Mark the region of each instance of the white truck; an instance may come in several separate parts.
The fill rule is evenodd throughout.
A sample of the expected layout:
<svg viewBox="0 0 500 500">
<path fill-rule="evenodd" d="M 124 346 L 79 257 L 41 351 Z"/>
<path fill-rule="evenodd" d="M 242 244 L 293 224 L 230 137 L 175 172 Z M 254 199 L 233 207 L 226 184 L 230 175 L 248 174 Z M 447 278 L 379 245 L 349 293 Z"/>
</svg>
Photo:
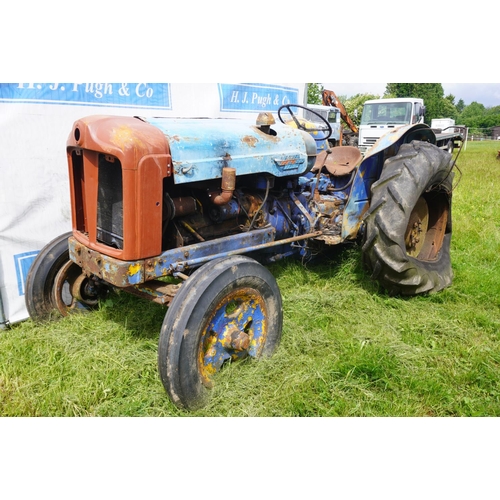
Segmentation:
<svg viewBox="0 0 500 500">
<path fill-rule="evenodd" d="M 340 145 L 341 116 L 340 109 L 333 106 L 307 104 L 307 108 L 311 109 L 322 116 L 330 125 L 332 129 L 332 133 L 329 139 L 329 142 L 332 147 Z M 317 122 L 318 118 L 314 116 L 314 114 L 308 112 L 308 110 L 303 110 L 303 118 L 312 122 Z"/>
<path fill-rule="evenodd" d="M 412 124 L 423 123 L 425 112 L 425 108 L 423 99 L 417 98 L 391 98 L 389 99 L 377 99 L 369 100 L 364 103 L 363 111 L 359 128 L 359 134 L 358 147 L 363 155 L 385 134 L 396 128 Z M 454 125 L 443 129 L 435 130 L 436 140 L 436 145 L 441 148 L 447 150 L 451 153 L 456 145 L 456 141 L 464 141 L 463 129 L 457 129 Z"/>
<path fill-rule="evenodd" d="M 431 128 L 438 133 L 444 130 L 449 130 L 452 126 L 454 129 L 455 125 L 455 120 L 450 118 L 442 118 L 438 119 L 432 119 L 431 124 Z"/>
</svg>

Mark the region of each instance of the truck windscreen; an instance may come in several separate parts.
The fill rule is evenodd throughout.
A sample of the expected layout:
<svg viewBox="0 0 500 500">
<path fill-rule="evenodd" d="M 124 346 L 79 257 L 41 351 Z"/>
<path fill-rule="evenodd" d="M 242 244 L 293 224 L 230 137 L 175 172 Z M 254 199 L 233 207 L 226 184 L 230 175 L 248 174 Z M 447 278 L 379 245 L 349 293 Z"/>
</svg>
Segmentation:
<svg viewBox="0 0 500 500">
<path fill-rule="evenodd" d="M 320 110 L 314 109 L 314 111 L 322 116 L 326 120 L 330 123 L 336 123 L 337 119 L 337 113 L 334 111 L 330 111 L 326 109 L 324 110 Z M 307 110 L 304 110 L 304 118 L 314 123 L 320 122 L 320 121 L 316 115 L 312 113 Z"/>
<path fill-rule="evenodd" d="M 363 110 L 361 121 L 361 125 L 407 124 L 411 123 L 411 116 L 412 104 L 408 102 L 404 103 L 365 103 Z"/>
</svg>

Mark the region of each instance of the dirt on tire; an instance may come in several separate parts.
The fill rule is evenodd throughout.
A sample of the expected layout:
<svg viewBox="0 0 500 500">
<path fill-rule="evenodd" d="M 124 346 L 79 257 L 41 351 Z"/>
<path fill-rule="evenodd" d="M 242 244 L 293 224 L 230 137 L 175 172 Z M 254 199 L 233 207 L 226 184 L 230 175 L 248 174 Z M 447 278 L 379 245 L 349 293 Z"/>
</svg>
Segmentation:
<svg viewBox="0 0 500 500">
<path fill-rule="evenodd" d="M 413 295 L 436 292 L 443 289 L 451 284 L 453 277 L 450 255 L 450 247 L 452 230 L 451 201 L 453 174 L 453 162 L 450 154 L 430 143 L 414 141 L 411 143 L 402 145 L 397 155 L 386 161 L 380 179 L 372 185 L 372 196 L 370 208 L 364 216 L 365 230 L 363 249 L 363 259 L 373 278 L 392 295 Z M 423 211 L 427 217 L 423 222 L 415 214 L 417 205 L 426 207 Z M 418 246 L 419 253 L 412 253 L 411 245 Z M 410 234 L 414 229 L 416 236 Z"/>
</svg>

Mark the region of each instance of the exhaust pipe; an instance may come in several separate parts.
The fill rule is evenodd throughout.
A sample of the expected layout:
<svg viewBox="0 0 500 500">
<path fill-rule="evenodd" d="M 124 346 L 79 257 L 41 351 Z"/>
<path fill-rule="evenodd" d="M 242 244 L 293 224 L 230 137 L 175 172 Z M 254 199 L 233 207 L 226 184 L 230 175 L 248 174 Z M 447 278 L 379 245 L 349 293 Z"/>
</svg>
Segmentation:
<svg viewBox="0 0 500 500">
<path fill-rule="evenodd" d="M 232 198 L 235 189 L 236 177 L 236 169 L 231 167 L 223 167 L 222 172 L 221 193 L 213 198 L 212 202 L 216 205 L 224 205 L 228 203 Z"/>
</svg>

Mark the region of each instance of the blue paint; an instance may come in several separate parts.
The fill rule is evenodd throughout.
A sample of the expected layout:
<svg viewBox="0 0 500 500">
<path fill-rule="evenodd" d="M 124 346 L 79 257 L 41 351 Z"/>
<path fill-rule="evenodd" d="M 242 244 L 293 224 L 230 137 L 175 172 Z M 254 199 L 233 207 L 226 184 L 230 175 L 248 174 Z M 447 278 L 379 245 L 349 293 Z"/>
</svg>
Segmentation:
<svg viewBox="0 0 500 500">
<path fill-rule="evenodd" d="M 435 144 L 435 135 L 426 124 L 414 124 L 394 129 L 380 138 L 366 154 L 359 167 L 354 180 L 349 199 L 344 212 L 342 232 L 342 239 L 353 239 L 357 236 L 363 216 L 370 204 L 372 184 L 380 178 L 385 161 L 396 154 L 402 144 L 411 142 L 413 140 L 428 140 Z"/>
<path fill-rule="evenodd" d="M 172 109 L 171 90 L 169 83 L 4 83 L 0 87 L 0 102 L 8 102 L 46 104 L 79 105 L 105 106 L 107 107 L 148 108 L 168 110 Z"/>
<path fill-rule="evenodd" d="M 231 294 L 218 306 L 203 333 L 200 344 L 202 350 L 200 354 L 201 365 L 200 370 L 203 377 L 209 382 L 212 375 L 218 371 L 226 360 L 231 359 L 235 360 L 250 356 L 256 358 L 260 355 L 266 339 L 266 323 L 267 311 L 255 292 L 243 290 L 237 290 Z M 238 348 L 234 341 L 233 336 L 247 338 L 248 346 Z"/>
<path fill-rule="evenodd" d="M 275 232 L 274 228 L 269 227 L 213 240 L 185 246 L 168 250 L 153 259 L 147 259 L 148 264 L 153 263 L 152 268 L 148 265 L 145 272 L 145 260 L 131 261 L 123 261 L 95 251 L 89 250 L 91 260 L 95 262 L 99 261 L 99 277 L 119 287 L 125 287 L 139 284 L 158 277 L 169 276 L 187 269 L 196 267 L 215 258 L 233 254 L 246 253 L 263 245 L 272 244 L 275 238 Z M 79 253 L 76 249 L 81 245 L 71 236 L 68 240 L 69 248 L 69 259 L 81 266 Z M 136 273 L 130 271 L 135 269 Z"/>
<path fill-rule="evenodd" d="M 16 271 L 17 280 L 19 296 L 23 296 L 25 293 L 25 286 L 26 280 L 29 270 L 39 251 L 32 251 L 30 252 L 26 252 L 14 255 L 14 259 Z"/>
<path fill-rule="evenodd" d="M 147 279 L 154 277 L 169 275 L 175 272 L 182 272 L 187 269 L 196 267 L 210 260 L 225 256 L 251 252 L 263 245 L 272 244 L 275 239 L 275 228 L 269 227 L 220 238 L 166 251 L 157 258 L 155 267 L 154 276 L 150 276 L 148 271 Z"/>
<path fill-rule="evenodd" d="M 148 122 L 162 131 L 168 139 L 172 157 L 174 182 L 180 184 L 217 179 L 222 177 L 222 168 L 226 166 L 235 168 L 238 176 L 252 174 L 268 174 L 278 177 L 303 174 L 311 169 L 314 164 L 316 152 L 316 143 L 309 134 L 277 122 L 272 128 L 277 135 L 268 135 L 256 128 L 254 120 L 214 119 L 183 119 L 151 118 Z"/>
<path fill-rule="evenodd" d="M 218 84 L 220 100 L 220 111 L 239 111 L 243 112 L 254 111 L 258 112 L 263 111 L 277 111 L 282 105 L 294 103 L 299 101 L 298 89 L 276 85 L 262 84 Z"/>
<path fill-rule="evenodd" d="M 142 266 L 137 272 L 128 275 L 128 283 L 131 285 L 135 285 L 140 284 L 144 282 L 144 276 L 142 270 Z"/>
</svg>

